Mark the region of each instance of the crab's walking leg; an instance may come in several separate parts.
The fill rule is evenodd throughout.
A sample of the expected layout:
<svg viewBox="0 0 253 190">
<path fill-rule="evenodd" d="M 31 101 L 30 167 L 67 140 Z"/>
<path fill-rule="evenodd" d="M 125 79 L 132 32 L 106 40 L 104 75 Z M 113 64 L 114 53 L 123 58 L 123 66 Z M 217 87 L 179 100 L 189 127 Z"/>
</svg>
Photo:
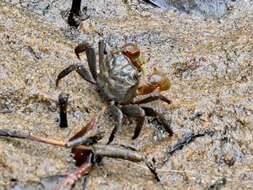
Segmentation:
<svg viewBox="0 0 253 190">
<path fill-rule="evenodd" d="M 98 47 L 99 51 L 99 65 L 100 77 L 104 75 L 104 73 L 106 73 L 108 68 L 106 66 L 105 54 L 107 54 L 107 59 L 109 59 L 110 55 L 110 53 L 109 55 L 106 49 L 106 45 L 104 41 L 105 40 L 100 40 L 99 43 Z"/>
<path fill-rule="evenodd" d="M 152 117 L 156 117 L 158 121 L 159 122 L 161 123 L 163 127 L 169 134 L 171 137 L 173 134 L 173 132 L 171 128 L 170 127 L 170 122 L 166 121 L 166 119 L 164 118 L 162 114 L 154 110 L 153 108 L 149 107 L 143 107 L 142 105 L 142 109 L 145 111 L 145 115 L 148 116 Z"/>
<path fill-rule="evenodd" d="M 90 71 L 92 75 L 94 80 L 96 81 L 97 79 L 97 73 L 96 56 L 95 50 L 92 46 L 85 42 L 80 44 L 75 48 L 75 52 L 76 56 L 80 59 L 80 58 L 79 54 L 85 51 L 87 58 L 88 63 Z"/>
<path fill-rule="evenodd" d="M 132 138 L 132 139 L 136 139 L 139 135 L 141 131 L 143 124 L 144 126 L 145 117 L 139 117 L 137 120 L 137 124 L 135 129 L 134 134 Z"/>
<path fill-rule="evenodd" d="M 100 40 L 99 43 L 99 64 L 100 70 L 101 72 L 101 67 L 104 62 L 104 57 L 105 49 L 105 45 L 104 40 Z"/>
<path fill-rule="evenodd" d="M 88 71 L 87 71 L 83 65 L 78 64 L 74 64 L 72 65 L 71 65 L 62 71 L 61 71 L 57 77 L 56 84 L 56 88 L 58 85 L 60 80 L 73 71 L 75 71 L 85 80 L 93 84 L 95 84 L 95 83 L 92 78 L 92 77 Z"/>
<path fill-rule="evenodd" d="M 113 140 L 117 131 L 122 127 L 123 119 L 123 114 L 121 110 L 115 105 L 110 105 L 109 108 L 110 112 L 115 119 L 116 120 L 116 124 L 112 131 L 108 141 L 107 144 L 110 144 Z"/>
<path fill-rule="evenodd" d="M 136 139 L 139 135 L 140 133 L 145 120 L 145 112 L 142 108 L 137 105 L 126 105 L 121 108 L 123 113 L 128 116 L 137 118 L 137 124 L 132 139 Z"/>
<path fill-rule="evenodd" d="M 150 95 L 150 96 L 145 98 L 141 100 L 134 101 L 133 104 L 141 104 L 148 103 L 153 101 L 160 100 L 166 102 L 167 104 L 171 104 L 172 101 L 170 100 L 166 97 L 160 94 L 156 95 Z"/>
</svg>

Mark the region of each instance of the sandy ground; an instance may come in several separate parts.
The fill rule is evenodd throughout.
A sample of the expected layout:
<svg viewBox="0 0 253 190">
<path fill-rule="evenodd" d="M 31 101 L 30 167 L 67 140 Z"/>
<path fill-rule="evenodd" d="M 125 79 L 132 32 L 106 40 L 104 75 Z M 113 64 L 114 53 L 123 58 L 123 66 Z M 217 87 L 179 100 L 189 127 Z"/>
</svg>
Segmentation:
<svg viewBox="0 0 253 190">
<path fill-rule="evenodd" d="M 253 66 L 253 1 L 237 1 L 231 4 L 226 15 L 220 18 L 206 17 L 199 14 L 188 14 L 172 9 L 165 12 L 138 1 L 83 1 L 90 19 L 83 22 L 78 30 L 70 29 L 59 14 L 70 6 L 68 1 L 42 1 L 36 6 L 36 2 L 18 1 L 0 2 L 0 128 L 28 132 L 45 137 L 66 140 L 87 123 L 91 116 L 102 108 L 103 104 L 93 86 L 84 81 L 75 73 L 71 74 L 62 81 L 59 88 L 55 89 L 55 80 L 59 72 L 70 64 L 79 63 L 72 49 L 80 42 L 84 40 L 96 46 L 99 39 L 103 37 L 110 46 L 115 49 L 128 42 L 138 43 L 148 60 L 146 67 L 147 74 L 155 67 L 167 72 L 172 84 L 171 90 L 162 93 L 174 101 L 170 106 L 157 101 L 150 104 L 165 115 L 175 133 L 173 137 L 161 132 L 159 125 L 151 119 L 147 120 L 138 140 L 131 140 L 134 127 L 127 126 L 118 134 L 114 142 L 134 147 L 145 154 L 156 159 L 161 183 L 156 182 L 143 163 L 133 163 L 126 161 L 106 158 L 101 165 L 95 167 L 88 177 L 86 189 L 93 190 L 136 189 L 140 190 L 165 189 L 253 189 L 253 84 L 252 80 Z M 27 141 L 0 138 L 0 190 L 41 189 L 52 189 L 59 177 L 49 177 L 63 175 L 75 168 L 69 150 Z M 58 109 L 56 103 L 59 93 L 63 91 L 70 94 L 69 115 L 69 128 L 61 130 L 58 126 Z M 206 131 L 211 131 L 193 141 L 171 155 L 169 152 L 180 139 L 192 133 L 201 134 Z M 107 134 L 101 143 L 106 142 L 112 128 L 113 123 L 105 113 L 97 125 Z M 81 179 L 74 189 L 83 189 Z M 82 57 L 84 64 L 86 58 Z"/>
</svg>

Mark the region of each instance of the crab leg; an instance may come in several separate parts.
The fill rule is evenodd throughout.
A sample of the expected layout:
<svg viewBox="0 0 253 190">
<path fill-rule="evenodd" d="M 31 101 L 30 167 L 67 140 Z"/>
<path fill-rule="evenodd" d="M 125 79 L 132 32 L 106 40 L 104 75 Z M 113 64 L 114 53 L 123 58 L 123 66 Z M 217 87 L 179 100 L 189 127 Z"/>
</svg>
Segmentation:
<svg viewBox="0 0 253 190">
<path fill-rule="evenodd" d="M 93 47 L 87 43 L 82 43 L 78 45 L 75 49 L 75 53 L 79 60 L 80 58 L 79 54 L 85 51 L 87 58 L 88 63 L 90 71 L 92 75 L 94 80 L 96 81 L 97 79 L 97 72 L 96 59 L 96 55 L 95 51 Z"/>
<path fill-rule="evenodd" d="M 106 45 L 104 41 L 105 40 L 101 40 L 100 39 L 98 48 L 99 50 L 99 67 L 100 77 L 104 78 L 101 80 L 105 80 L 106 77 L 105 74 L 106 73 L 108 72 L 108 66 L 106 62 L 110 59 L 112 58 L 111 52 Z"/>
<path fill-rule="evenodd" d="M 150 95 L 150 96 L 140 100 L 134 101 L 133 104 L 141 104 L 148 103 L 153 101 L 160 100 L 166 102 L 167 104 L 171 104 L 172 101 L 170 100 L 166 97 L 160 94 L 156 95 Z"/>
<path fill-rule="evenodd" d="M 73 71 L 75 71 L 85 80 L 93 84 L 96 84 L 93 80 L 91 75 L 90 74 L 83 65 L 77 64 L 74 64 L 70 65 L 70 66 L 66 68 L 58 74 L 56 82 L 56 87 L 58 87 L 59 81 L 67 75 Z"/>
<path fill-rule="evenodd" d="M 137 105 L 126 105 L 121 108 L 123 113 L 128 116 L 137 118 L 137 124 L 132 139 L 136 139 L 139 135 L 143 126 L 145 119 L 145 113 L 143 109 Z"/>
<path fill-rule="evenodd" d="M 119 108 L 115 105 L 110 105 L 109 108 L 110 111 L 113 116 L 114 118 L 115 116 L 116 124 L 112 131 L 108 141 L 107 144 L 110 144 L 113 140 L 117 131 L 122 127 L 123 119 L 123 114 L 120 108 Z"/>
<path fill-rule="evenodd" d="M 140 107 L 145 111 L 145 115 L 148 116 L 152 117 L 156 117 L 158 121 L 159 122 L 161 123 L 163 127 L 169 134 L 171 137 L 173 134 L 173 132 L 171 128 L 170 127 L 170 122 L 166 121 L 166 120 L 161 113 L 158 112 L 153 109 L 154 108 L 148 107 L 142 107 L 144 106 Z"/>
<path fill-rule="evenodd" d="M 134 133 L 134 137 L 133 135 L 132 139 L 136 139 L 139 135 L 144 124 L 145 118 L 146 117 L 140 117 L 137 119 L 137 123 Z"/>
<path fill-rule="evenodd" d="M 103 64 L 104 60 L 105 46 L 104 40 L 100 40 L 99 43 L 99 64 L 100 72 L 102 70 L 101 67 Z"/>
</svg>

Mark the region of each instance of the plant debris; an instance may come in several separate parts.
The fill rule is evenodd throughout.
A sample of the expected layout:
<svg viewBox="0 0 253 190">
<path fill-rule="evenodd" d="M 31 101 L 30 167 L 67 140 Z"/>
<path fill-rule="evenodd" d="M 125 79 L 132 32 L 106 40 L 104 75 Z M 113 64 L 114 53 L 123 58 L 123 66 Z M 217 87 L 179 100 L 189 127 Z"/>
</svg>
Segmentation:
<svg viewBox="0 0 253 190">
<path fill-rule="evenodd" d="M 16 131 L 12 131 L 0 129 L 0 136 L 5 137 L 9 137 L 13 138 L 24 139 L 40 142 L 67 148 L 70 148 L 75 160 L 78 167 L 75 171 L 70 173 L 63 181 L 60 185 L 55 188 L 55 190 L 59 190 L 64 188 L 69 189 L 73 186 L 75 182 L 83 176 L 87 175 L 96 161 L 96 157 L 107 157 L 126 160 L 134 162 L 144 162 L 154 176 L 157 181 L 161 181 L 160 180 L 153 161 L 148 160 L 148 158 L 142 154 L 136 151 L 117 145 L 106 145 L 98 143 L 98 142 L 102 137 L 98 131 L 96 126 L 97 118 L 96 114 L 85 127 L 79 131 L 66 143 L 61 141 L 39 137 L 34 135 Z"/>
</svg>

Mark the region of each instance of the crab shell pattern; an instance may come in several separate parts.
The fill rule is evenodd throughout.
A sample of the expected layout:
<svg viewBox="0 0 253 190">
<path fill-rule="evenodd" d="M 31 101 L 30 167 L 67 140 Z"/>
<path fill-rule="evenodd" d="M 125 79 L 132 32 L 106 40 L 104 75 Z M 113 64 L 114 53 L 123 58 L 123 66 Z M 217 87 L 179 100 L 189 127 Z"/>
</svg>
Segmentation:
<svg viewBox="0 0 253 190">
<path fill-rule="evenodd" d="M 104 64 L 101 65 L 100 72 L 98 75 L 97 83 L 99 87 L 101 94 L 108 100 L 120 103 L 123 103 L 130 102 L 136 95 L 139 84 L 141 73 L 136 66 L 132 64 L 131 60 L 126 56 L 120 53 L 121 54 L 113 55 L 108 55 L 106 56 Z"/>
</svg>

